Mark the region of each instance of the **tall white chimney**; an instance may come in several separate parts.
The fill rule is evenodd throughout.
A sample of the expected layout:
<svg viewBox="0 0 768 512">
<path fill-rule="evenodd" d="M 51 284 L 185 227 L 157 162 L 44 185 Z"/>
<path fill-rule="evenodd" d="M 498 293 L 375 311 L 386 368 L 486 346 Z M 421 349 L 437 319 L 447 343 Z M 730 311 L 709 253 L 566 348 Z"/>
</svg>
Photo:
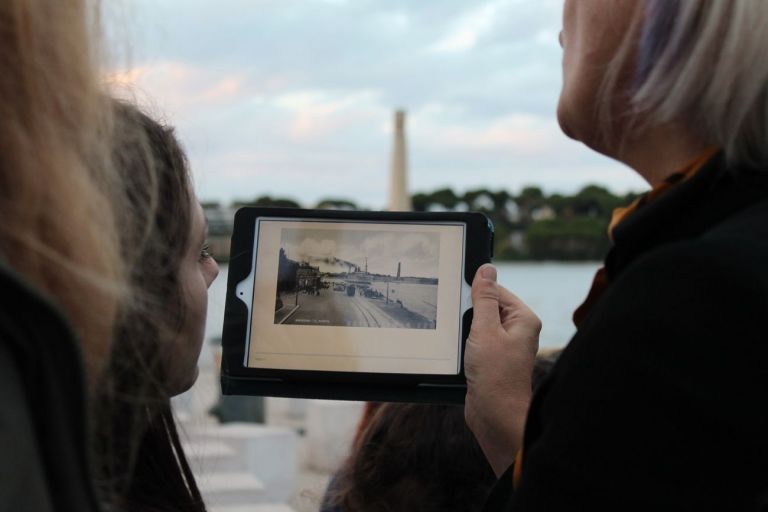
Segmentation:
<svg viewBox="0 0 768 512">
<path fill-rule="evenodd" d="M 399 110 L 395 112 L 395 124 L 394 141 L 392 155 L 389 197 L 387 210 L 392 211 L 408 211 L 412 210 L 412 205 L 407 185 L 407 165 L 405 131 L 405 121 L 406 115 L 405 111 Z"/>
</svg>

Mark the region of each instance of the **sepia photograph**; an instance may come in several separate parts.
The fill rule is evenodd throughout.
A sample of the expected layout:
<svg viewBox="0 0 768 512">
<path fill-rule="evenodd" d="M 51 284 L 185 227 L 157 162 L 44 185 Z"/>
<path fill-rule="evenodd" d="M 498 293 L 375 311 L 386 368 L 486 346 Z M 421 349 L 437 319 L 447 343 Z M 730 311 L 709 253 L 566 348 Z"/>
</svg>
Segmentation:
<svg viewBox="0 0 768 512">
<path fill-rule="evenodd" d="M 274 324 L 290 325 L 334 326 L 413 329 L 437 329 L 437 312 L 440 235 L 435 232 L 403 232 L 372 230 L 344 230 L 341 223 L 338 229 L 282 229 L 278 269 Z"/>
</svg>

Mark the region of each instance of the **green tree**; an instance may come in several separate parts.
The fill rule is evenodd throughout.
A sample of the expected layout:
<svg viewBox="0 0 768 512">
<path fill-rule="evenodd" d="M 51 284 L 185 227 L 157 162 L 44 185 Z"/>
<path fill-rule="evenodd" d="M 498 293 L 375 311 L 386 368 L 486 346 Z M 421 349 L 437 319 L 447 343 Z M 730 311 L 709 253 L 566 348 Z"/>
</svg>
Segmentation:
<svg viewBox="0 0 768 512">
<path fill-rule="evenodd" d="M 468 191 L 464 194 L 463 199 L 469 206 L 470 210 L 476 211 L 480 211 L 487 213 L 496 211 L 496 194 L 486 189 L 477 189 Z"/>
<path fill-rule="evenodd" d="M 531 219 L 532 212 L 544 204 L 544 194 L 541 188 L 534 186 L 527 186 L 522 189 L 519 195 L 515 198 L 519 206 L 522 219 L 526 221 Z"/>
<path fill-rule="evenodd" d="M 451 188 L 443 188 L 432 192 L 422 193 L 417 193 L 412 196 L 412 206 L 415 211 L 428 211 L 432 205 L 438 205 L 448 210 L 453 210 L 456 206 L 459 200 L 459 199 Z"/>
<path fill-rule="evenodd" d="M 603 258 L 610 245 L 606 230 L 608 224 L 607 219 L 598 219 L 587 217 L 579 217 L 572 220 L 556 219 L 533 222 L 528 228 L 526 235 L 526 244 L 529 257 L 538 260 L 599 260 Z"/>
<path fill-rule="evenodd" d="M 605 188 L 597 185 L 587 185 L 578 192 L 573 199 L 572 204 L 575 214 L 580 216 L 601 217 L 609 217 L 614 209 L 623 203 L 622 199 L 614 195 Z"/>
<path fill-rule="evenodd" d="M 318 202 L 315 208 L 320 209 L 352 210 L 358 210 L 360 209 L 357 204 L 352 201 L 344 199 L 336 198 L 327 198 Z"/>
<path fill-rule="evenodd" d="M 430 203 L 430 194 L 422 193 L 417 193 L 411 196 L 412 206 L 415 211 L 422 212 L 428 210 Z"/>
<path fill-rule="evenodd" d="M 451 188 L 443 188 L 435 191 L 430 194 L 430 202 L 435 204 L 439 204 L 449 210 L 454 209 L 459 200 L 457 196 Z"/>
<path fill-rule="evenodd" d="M 573 207 L 573 199 L 570 197 L 555 193 L 550 196 L 546 199 L 547 204 L 553 209 L 558 217 L 562 217 L 568 219 L 572 219 L 575 214 Z"/>
<path fill-rule="evenodd" d="M 253 206 L 274 207 L 297 208 L 301 207 L 299 203 L 291 199 L 285 198 L 274 198 L 268 195 L 264 195 L 259 197 L 252 201 L 244 201 L 240 200 L 233 202 L 233 207 L 238 208 L 244 206 Z"/>
</svg>

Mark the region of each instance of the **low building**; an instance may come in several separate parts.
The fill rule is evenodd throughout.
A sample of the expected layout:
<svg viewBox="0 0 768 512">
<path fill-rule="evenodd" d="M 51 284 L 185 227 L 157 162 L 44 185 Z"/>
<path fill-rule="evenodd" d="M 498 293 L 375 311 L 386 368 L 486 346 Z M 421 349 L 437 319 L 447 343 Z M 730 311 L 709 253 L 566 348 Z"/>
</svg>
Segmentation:
<svg viewBox="0 0 768 512">
<path fill-rule="evenodd" d="M 319 288 L 321 279 L 320 274 L 319 267 L 314 267 L 302 262 L 298 267 L 296 275 L 298 289 L 303 290 Z"/>
</svg>

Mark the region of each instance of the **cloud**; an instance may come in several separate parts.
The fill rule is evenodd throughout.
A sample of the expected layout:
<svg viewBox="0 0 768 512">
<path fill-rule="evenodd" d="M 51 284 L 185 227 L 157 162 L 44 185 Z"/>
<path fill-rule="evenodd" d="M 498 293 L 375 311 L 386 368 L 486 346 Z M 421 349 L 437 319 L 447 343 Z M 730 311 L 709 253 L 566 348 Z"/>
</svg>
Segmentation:
<svg viewBox="0 0 768 512">
<path fill-rule="evenodd" d="M 455 28 L 428 49 L 437 53 L 445 53 L 466 51 L 476 46 L 478 39 L 488 31 L 493 25 L 502 2 L 495 1 L 485 4 L 457 20 Z"/>
<path fill-rule="evenodd" d="M 369 273 L 395 274 L 398 262 L 408 269 L 409 275 L 434 276 L 439 266 L 439 234 L 434 232 L 426 233 L 405 233 L 388 231 L 362 230 L 340 231 L 306 229 L 283 229 L 281 246 L 285 248 L 288 257 L 309 262 L 314 265 L 318 265 L 325 271 L 338 271 L 340 266 L 345 267 L 350 264 L 365 268 L 366 262 Z"/>
<path fill-rule="evenodd" d="M 548 152 L 562 142 L 562 136 L 554 119 L 526 114 L 512 114 L 488 121 L 479 126 L 443 123 L 440 115 L 429 115 L 431 110 L 427 109 L 414 115 L 414 133 L 418 140 L 427 147 L 437 150 L 448 148 L 452 151 L 469 152 L 498 152 L 511 156 L 536 155 Z"/>
<path fill-rule="evenodd" d="M 296 254 L 302 259 L 307 260 L 311 258 L 323 257 L 326 258 L 336 257 L 339 251 L 335 241 L 326 239 L 321 240 L 317 240 L 313 238 L 308 238 L 303 240 L 297 249 Z"/>
<path fill-rule="evenodd" d="M 126 99 L 133 100 L 151 111 L 157 109 L 173 112 L 181 112 L 219 107 L 225 103 L 241 99 L 245 96 L 244 79 L 240 74 L 221 75 L 201 66 L 181 61 L 160 61 L 152 64 L 137 65 L 126 69 L 118 69 L 106 74 L 105 81 L 114 95 Z"/>
<path fill-rule="evenodd" d="M 375 123 L 382 110 L 378 103 L 377 92 L 365 90 L 347 93 L 343 92 L 335 94 L 331 91 L 300 91 L 278 96 L 272 100 L 276 106 L 288 111 L 291 117 L 287 133 L 294 140 L 301 142 L 309 140 L 320 140 L 325 139 L 333 134 L 357 124 L 366 124 Z"/>
<path fill-rule="evenodd" d="M 548 190 L 570 191 L 595 179 L 618 190 L 640 184 L 631 172 L 565 138 L 558 129 L 554 112 L 560 87 L 561 51 L 556 41 L 561 22 L 561 0 L 496 0 L 468 2 L 464 0 L 260 0 L 223 0 L 213 3 L 206 0 L 137 0 L 131 4 L 134 45 L 129 62 L 116 63 L 108 78 L 123 93 L 149 106 L 148 111 L 174 124 L 189 155 L 199 195 L 224 200 L 253 198 L 265 194 L 291 197 L 309 206 L 324 197 L 343 197 L 376 209 L 386 204 L 393 109 L 404 108 L 409 112 L 408 134 L 411 189 L 423 191 L 449 185 L 458 190 L 479 186 L 514 189 L 523 184 L 538 183 Z"/>
</svg>

